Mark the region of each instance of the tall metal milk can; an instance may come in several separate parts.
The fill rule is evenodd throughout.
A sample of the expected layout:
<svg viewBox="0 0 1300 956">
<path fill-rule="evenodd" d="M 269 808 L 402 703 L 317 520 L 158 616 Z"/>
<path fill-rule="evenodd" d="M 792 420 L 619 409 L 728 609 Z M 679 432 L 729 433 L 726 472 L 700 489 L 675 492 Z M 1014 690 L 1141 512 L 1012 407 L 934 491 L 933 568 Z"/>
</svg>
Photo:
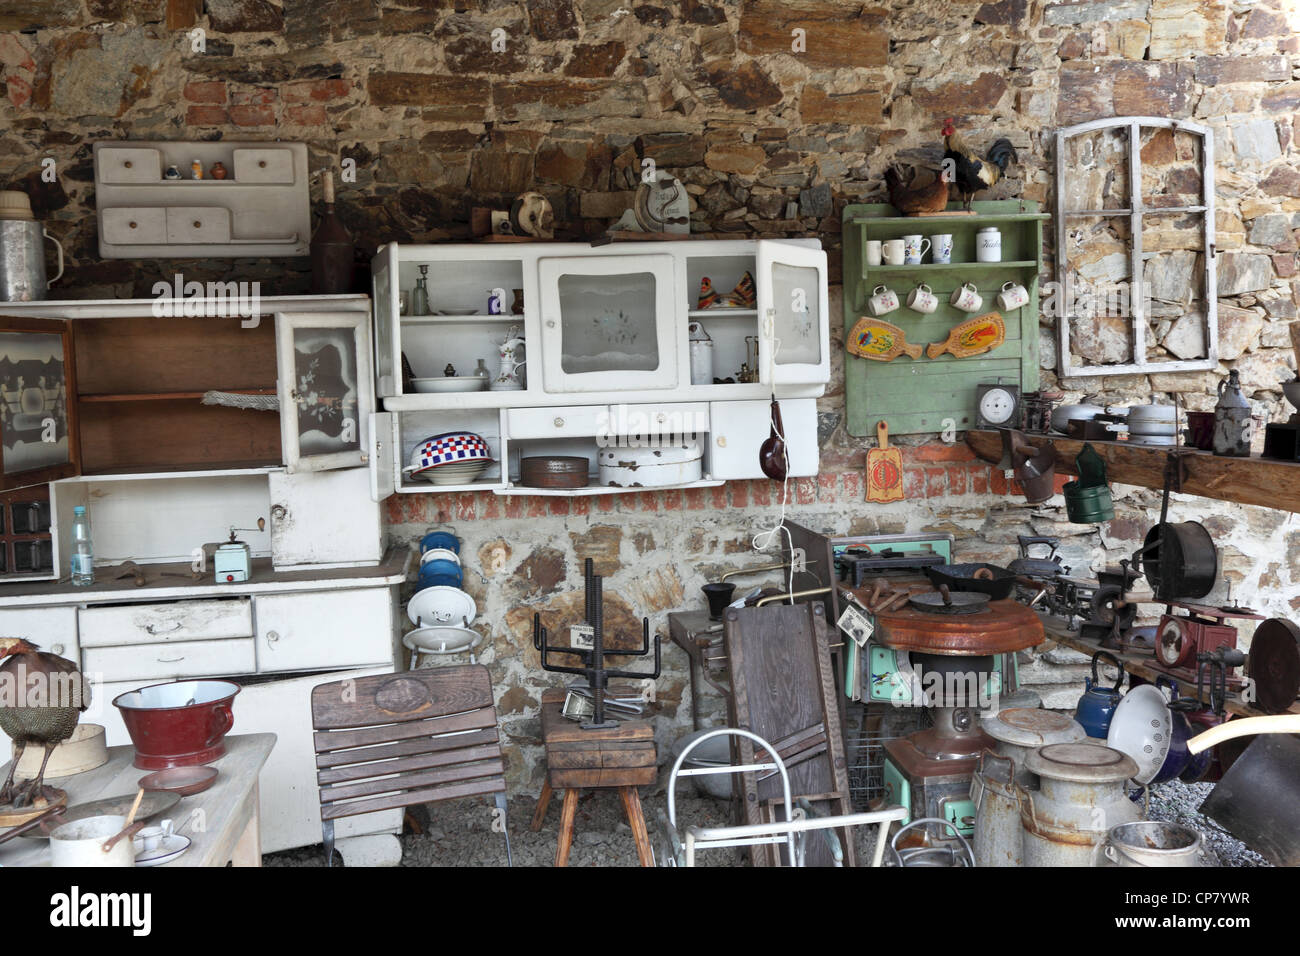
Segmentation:
<svg viewBox="0 0 1300 956">
<path fill-rule="evenodd" d="M 1102 848 L 1112 827 L 1142 819 L 1141 808 L 1126 796 L 1126 782 L 1139 771 L 1135 760 L 1119 751 L 1096 743 L 1060 743 L 1041 747 L 1026 758 L 1026 768 L 1040 778 L 1040 788 L 1036 793 L 1021 789 L 1021 823 L 1024 833 L 1024 866 L 1103 866 Z"/>
</svg>

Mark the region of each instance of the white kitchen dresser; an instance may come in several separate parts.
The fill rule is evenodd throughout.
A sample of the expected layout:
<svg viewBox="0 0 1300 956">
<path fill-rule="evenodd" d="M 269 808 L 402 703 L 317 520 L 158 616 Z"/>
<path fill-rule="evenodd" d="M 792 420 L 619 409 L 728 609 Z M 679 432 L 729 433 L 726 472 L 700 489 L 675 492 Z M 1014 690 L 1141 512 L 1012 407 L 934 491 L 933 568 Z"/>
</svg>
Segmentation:
<svg viewBox="0 0 1300 956">
<path fill-rule="evenodd" d="M 818 469 L 816 401 L 829 381 L 831 352 L 826 255 L 817 240 L 736 240 L 627 241 L 601 245 L 563 242 L 385 245 L 372 262 L 375 310 L 375 377 L 383 411 L 376 414 L 372 432 L 384 446 L 374 450 L 376 481 L 384 494 L 483 490 L 505 495 L 604 494 L 633 490 L 600 486 L 596 466 L 597 449 L 687 432 L 703 444 L 702 478 L 679 487 L 700 487 L 762 477 L 757 450 L 769 432 L 769 401 L 774 394 L 780 401 L 793 478 L 815 475 Z M 414 447 L 431 436 L 462 429 L 486 438 L 495 463 L 471 484 L 437 487 L 401 471 Z M 514 326 L 527 342 L 524 390 L 417 394 L 404 388 L 403 358 L 416 378 L 438 377 L 451 364 L 459 375 L 473 374 L 480 359 L 495 374 L 499 346 Z M 585 489 L 538 489 L 520 484 L 521 457 L 585 454 L 593 466 Z M 715 378 L 734 378 L 753 347 L 756 381 L 691 384 L 689 324 L 701 323 L 713 342 Z M 753 308 L 696 309 L 702 280 L 707 277 L 718 293 L 730 292 L 747 272 L 753 277 L 756 296 Z M 425 267 L 431 315 L 405 315 L 401 308 L 420 275 Z M 508 314 L 490 314 L 489 299 L 496 295 Z M 523 313 L 508 315 L 518 295 Z"/>
<path fill-rule="evenodd" d="M 62 342 L 70 448 L 78 448 L 53 481 L 46 467 L 51 566 L 0 582 L 0 634 L 22 636 L 79 664 L 95 686 L 92 708 L 83 719 L 106 725 L 110 745 L 129 742 L 112 698 L 148 683 L 203 677 L 224 677 L 242 685 L 234 706 L 236 734 L 274 732 L 278 741 L 260 777 L 262 840 L 266 852 L 319 843 L 321 836 L 310 720 L 310 692 L 319 683 L 393 670 L 401 660 L 398 593 L 413 560 L 409 550 L 387 551 L 371 460 L 374 393 L 369 299 L 364 296 L 304 296 L 261 299 L 255 323 L 224 314 L 212 299 L 7 303 L 0 312 L 34 342 Z M 340 826 L 338 848 L 352 862 L 398 862 L 401 812 L 391 811 L 350 818 Z M 89 508 L 97 565 L 94 585 L 74 588 L 68 579 L 72 514 L 78 504 Z M 232 527 L 249 548 L 253 564 L 248 580 L 215 579 L 212 551 Z M 211 391 L 276 396 L 279 409 L 212 407 L 199 401 Z M 143 587 L 116 567 L 128 560 L 144 569 Z M 22 490 L 24 475 L 4 468 L 3 485 Z M 3 452 L 22 452 L 21 436 L 5 434 Z M 43 415 L 57 416 L 65 405 L 47 402 Z"/>
</svg>

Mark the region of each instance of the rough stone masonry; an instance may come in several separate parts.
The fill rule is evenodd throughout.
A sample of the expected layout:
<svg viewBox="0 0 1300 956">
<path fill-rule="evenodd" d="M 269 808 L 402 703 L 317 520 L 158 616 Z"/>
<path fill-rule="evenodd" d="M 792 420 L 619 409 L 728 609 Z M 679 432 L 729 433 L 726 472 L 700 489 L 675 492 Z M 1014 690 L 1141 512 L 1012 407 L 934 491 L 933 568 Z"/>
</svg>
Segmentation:
<svg viewBox="0 0 1300 956">
<path fill-rule="evenodd" d="M 1295 133 L 1300 103 L 1300 14 L 1289 0 L 997 0 L 899 0 L 890 3 L 666 0 L 1 0 L 0 16 L 0 181 L 24 189 L 71 257 L 59 297 L 141 296 L 182 264 L 169 261 L 99 261 L 96 248 L 91 147 L 98 139 L 277 138 L 308 142 L 314 168 L 355 160 L 358 180 L 340 190 L 339 210 L 361 245 L 466 239 L 470 205 L 500 205 L 526 187 L 548 195 L 564 236 L 594 235 L 627 207 L 646 156 L 688 185 L 696 234 L 821 237 L 838 271 L 839 212 L 847 202 L 884 201 L 880 175 L 887 162 L 937 166 L 942 119 L 952 115 L 978 146 L 995 134 L 1010 136 L 1021 161 L 987 198 L 1054 199 L 1052 132 L 1063 125 L 1121 114 L 1195 119 L 1214 129 L 1221 366 L 1211 373 L 1071 379 L 1067 395 L 1120 403 L 1177 390 L 1191 409 L 1211 409 L 1218 378 L 1236 367 L 1263 420 L 1285 417 L 1277 382 L 1288 372 L 1285 324 L 1297 317 L 1300 172 Z M 486 495 L 402 495 L 389 500 L 390 531 L 398 542 L 445 523 L 465 539 L 468 589 L 477 600 L 517 783 L 537 779 L 537 702 L 544 683 L 528 637 L 533 609 L 562 622 L 579 613 L 581 559 L 592 555 L 608 578 L 609 622 L 630 631 L 642 613 L 665 635 L 668 610 L 701 604 L 698 587 L 722 570 L 755 562 L 750 537 L 776 520 L 779 486 L 742 481 L 720 489 L 572 499 L 499 499 Z M 821 405 L 822 474 L 792 484 L 791 519 L 834 532 L 952 530 L 965 557 L 1009 560 L 1017 532 L 1056 533 L 1066 538 L 1067 563 L 1086 568 L 1134 549 L 1153 517 L 1153 492 L 1117 488 L 1117 518 L 1098 528 L 1068 524 L 1059 497 L 1034 510 L 960 444 L 906 441 L 907 499 L 893 506 L 866 506 L 861 476 L 866 444 L 845 433 L 841 364 Z M 1275 615 L 1300 611 L 1300 524 L 1282 513 L 1187 498 L 1174 506 L 1174 519 L 1201 518 L 1212 527 L 1238 598 Z M 306 291 L 306 261 L 225 260 L 183 264 L 193 278 L 261 280 L 265 294 Z M 1048 647 L 1024 672 L 1054 706 L 1068 706 L 1081 686 L 1079 658 Z M 686 727 L 684 659 L 670 648 L 659 692 L 661 746 Z M 1156 315 L 1153 332 L 1169 355 L 1198 349 L 1192 324 Z M 1171 258 L 1164 296 L 1176 303 L 1196 270 L 1185 249 Z M 1079 354 L 1104 359 L 1113 330 L 1103 325 L 1078 333 Z M 1158 177 L 1178 158 L 1172 144 L 1157 141 L 1143 152 Z M 1056 333 L 1045 316 L 1041 340 L 1045 382 L 1054 382 Z M 56 161 L 57 183 L 39 178 L 46 157 Z M 1115 278 L 1103 254 L 1096 274 Z"/>
</svg>

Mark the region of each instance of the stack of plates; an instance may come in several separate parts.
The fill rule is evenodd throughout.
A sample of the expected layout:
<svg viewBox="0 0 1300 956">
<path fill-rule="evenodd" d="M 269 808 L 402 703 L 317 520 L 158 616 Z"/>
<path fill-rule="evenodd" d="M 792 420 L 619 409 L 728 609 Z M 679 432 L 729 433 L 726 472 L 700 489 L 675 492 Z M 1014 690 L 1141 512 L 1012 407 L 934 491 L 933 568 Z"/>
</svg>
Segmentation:
<svg viewBox="0 0 1300 956">
<path fill-rule="evenodd" d="M 425 478 L 433 484 L 440 485 L 469 484 L 476 480 L 487 468 L 493 462 L 489 461 L 470 462 L 456 463 L 432 467 L 416 474 L 420 477 Z"/>
</svg>

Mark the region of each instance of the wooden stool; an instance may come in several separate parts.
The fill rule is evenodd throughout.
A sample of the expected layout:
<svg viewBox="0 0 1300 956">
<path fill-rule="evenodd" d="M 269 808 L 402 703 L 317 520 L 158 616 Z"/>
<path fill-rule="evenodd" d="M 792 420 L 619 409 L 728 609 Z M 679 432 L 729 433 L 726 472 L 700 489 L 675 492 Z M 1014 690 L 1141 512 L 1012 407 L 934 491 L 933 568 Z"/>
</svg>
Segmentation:
<svg viewBox="0 0 1300 956">
<path fill-rule="evenodd" d="M 654 866 L 654 861 L 637 788 L 653 784 L 656 779 L 656 752 L 652 725 L 646 721 L 624 721 L 608 729 L 584 730 L 580 723 L 563 718 L 561 711 L 565 697 L 563 689 L 547 689 L 542 696 L 542 726 L 548 771 L 531 824 L 532 832 L 540 830 L 553 792 L 563 790 L 564 796 L 555 862 L 556 867 L 566 866 L 571 848 L 578 797 L 583 789 L 618 789 L 635 840 L 640 866 Z"/>
</svg>

